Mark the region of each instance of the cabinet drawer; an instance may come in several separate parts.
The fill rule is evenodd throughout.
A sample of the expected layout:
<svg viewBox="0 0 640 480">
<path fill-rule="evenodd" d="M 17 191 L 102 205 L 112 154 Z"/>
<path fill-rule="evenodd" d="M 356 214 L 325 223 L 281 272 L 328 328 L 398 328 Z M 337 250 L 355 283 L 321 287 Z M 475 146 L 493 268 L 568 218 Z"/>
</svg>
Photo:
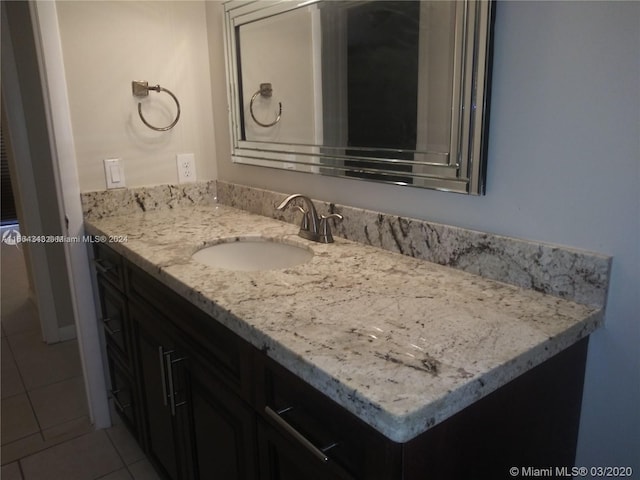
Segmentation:
<svg viewBox="0 0 640 480">
<path fill-rule="evenodd" d="M 138 407 L 135 393 L 134 384 L 126 369 L 117 359 L 109 345 L 107 345 L 107 355 L 111 384 L 111 388 L 110 395 L 115 409 L 134 436 L 138 438 L 139 431 L 138 420 Z"/>
<path fill-rule="evenodd" d="M 126 264 L 127 292 L 129 298 L 152 308 L 167 321 L 170 333 L 182 343 L 189 345 L 189 356 L 209 369 L 210 373 L 220 380 L 236 394 L 245 400 L 250 402 L 251 386 L 250 380 L 252 347 L 247 343 L 213 318 L 134 265 Z"/>
<path fill-rule="evenodd" d="M 106 245 L 97 242 L 94 246 L 94 265 L 98 274 L 109 281 L 121 291 L 124 291 L 124 277 L 123 260 L 121 256 Z"/>
<path fill-rule="evenodd" d="M 315 462 L 318 469 L 330 468 L 332 473 L 326 478 L 342 478 L 392 480 L 399 470 L 400 453 L 401 446 L 390 441 L 324 395 L 270 359 L 265 357 L 263 371 L 264 385 L 257 389 L 264 397 L 258 399 L 258 407 L 269 428 L 262 429 L 261 437 L 269 439 L 271 451 L 277 453 L 282 442 L 279 438 L 286 439 L 292 444 L 296 444 L 298 449 L 306 450 L 311 461 Z M 277 431 L 280 435 L 275 437 L 271 430 Z"/>
<path fill-rule="evenodd" d="M 354 478 L 333 462 L 329 461 L 320 463 L 309 451 L 289 437 L 288 438 L 267 422 L 260 420 L 258 424 L 259 454 L 260 470 L 264 480 L 354 480 Z"/>
<path fill-rule="evenodd" d="M 125 297 L 101 276 L 98 280 L 98 284 L 101 308 L 101 316 L 100 321 L 102 322 L 107 344 L 117 353 L 126 364 L 127 368 L 131 368 L 131 354 L 130 331 Z"/>
</svg>

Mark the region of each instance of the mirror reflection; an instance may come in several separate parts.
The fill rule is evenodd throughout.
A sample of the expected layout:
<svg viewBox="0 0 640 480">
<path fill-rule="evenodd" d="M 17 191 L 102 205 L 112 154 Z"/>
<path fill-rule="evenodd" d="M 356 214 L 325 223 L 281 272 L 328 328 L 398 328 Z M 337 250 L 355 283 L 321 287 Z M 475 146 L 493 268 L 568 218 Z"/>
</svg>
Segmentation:
<svg viewBox="0 0 640 480">
<path fill-rule="evenodd" d="M 234 162 L 478 194 L 484 191 L 484 153 L 486 149 L 487 81 L 491 4 L 483 2 L 403 1 L 314 1 L 298 6 L 292 2 L 230 2 L 226 4 L 229 89 Z"/>
</svg>

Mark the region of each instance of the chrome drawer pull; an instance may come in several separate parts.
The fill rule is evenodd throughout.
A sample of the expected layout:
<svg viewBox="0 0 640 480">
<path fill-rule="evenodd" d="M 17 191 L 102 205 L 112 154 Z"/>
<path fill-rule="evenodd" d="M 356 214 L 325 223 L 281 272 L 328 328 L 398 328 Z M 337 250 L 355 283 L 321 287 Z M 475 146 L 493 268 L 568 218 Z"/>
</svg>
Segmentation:
<svg viewBox="0 0 640 480">
<path fill-rule="evenodd" d="M 168 398 L 172 416 L 175 416 L 174 388 L 173 379 L 172 367 L 172 363 L 170 355 L 173 352 L 169 352 L 165 357 L 165 363 L 166 361 L 165 367 L 167 372 L 168 378 L 168 390 L 169 388 Z"/>
<path fill-rule="evenodd" d="M 163 403 L 165 407 L 168 405 L 167 400 L 167 389 L 165 367 L 165 355 L 168 355 L 172 352 L 164 352 L 164 348 L 161 346 L 158 347 L 159 357 L 160 369 L 162 389 L 163 399 Z"/>
<path fill-rule="evenodd" d="M 114 403 L 119 410 L 124 412 L 124 410 L 131 407 L 131 403 L 125 404 L 126 405 L 121 404 L 116 395 L 122 390 L 117 389 L 119 390 L 112 390 L 111 393 L 111 397 Z"/>
<path fill-rule="evenodd" d="M 166 368 L 168 376 L 168 384 L 169 392 L 168 396 L 169 400 L 169 404 L 172 416 L 176 416 L 176 407 L 182 406 L 186 404 L 186 402 L 182 402 L 176 405 L 175 397 L 177 393 L 175 389 L 173 375 L 173 365 L 182 361 L 186 359 L 183 357 L 176 359 L 172 359 L 171 356 L 172 351 L 165 354 Z"/>
<path fill-rule="evenodd" d="M 339 445 L 341 443 L 337 442 L 334 442 L 329 445 L 325 447 L 321 448 L 322 453 L 323 452 L 326 452 Z"/>
<path fill-rule="evenodd" d="M 97 258 L 99 259 L 94 259 L 94 264 L 96 268 L 100 273 L 105 274 L 114 269 L 115 267 L 116 266 L 105 261 L 107 260 Z"/>
<path fill-rule="evenodd" d="M 102 319 L 102 320 L 105 331 L 111 336 L 115 336 L 116 334 L 121 332 L 121 330 L 119 329 L 114 330 L 110 328 L 111 327 L 107 324 L 113 320 L 113 319 L 106 317 Z"/>
<path fill-rule="evenodd" d="M 268 406 L 265 406 L 265 413 L 282 428 L 321 461 L 325 463 L 329 461 L 328 457 L 322 450 L 318 448 L 303 435 L 280 416 L 281 413 L 285 413 L 293 409 L 293 406 L 276 412 Z M 335 443 L 326 449 L 331 448 L 336 445 Z"/>
</svg>

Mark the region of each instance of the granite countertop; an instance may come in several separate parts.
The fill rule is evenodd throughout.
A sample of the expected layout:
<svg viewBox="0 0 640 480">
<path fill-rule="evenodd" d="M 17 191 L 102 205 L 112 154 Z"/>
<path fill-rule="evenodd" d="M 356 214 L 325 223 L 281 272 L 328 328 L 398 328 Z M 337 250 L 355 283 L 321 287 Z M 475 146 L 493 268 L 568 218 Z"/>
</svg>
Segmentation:
<svg viewBox="0 0 640 480">
<path fill-rule="evenodd" d="M 339 238 L 332 244 L 320 244 L 297 237 L 298 226 L 221 205 L 161 210 L 86 220 L 88 234 L 126 237 L 126 242 L 109 244 L 113 249 L 216 318 L 220 322 L 392 440 L 406 442 L 594 331 L 603 321 L 602 309 L 492 280 L 443 266 Z M 239 272 L 208 267 L 191 260 L 192 253 L 220 238 L 256 235 L 311 247 L 315 255 L 310 262 L 282 270 Z"/>
</svg>

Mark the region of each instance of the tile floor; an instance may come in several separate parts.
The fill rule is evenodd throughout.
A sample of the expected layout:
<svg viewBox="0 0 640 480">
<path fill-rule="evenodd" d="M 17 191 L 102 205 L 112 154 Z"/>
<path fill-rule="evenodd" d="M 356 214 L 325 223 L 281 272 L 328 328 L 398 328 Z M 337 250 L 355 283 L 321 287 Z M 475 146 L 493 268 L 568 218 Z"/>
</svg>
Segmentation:
<svg viewBox="0 0 640 480">
<path fill-rule="evenodd" d="M 48 345 L 42 342 L 36 307 L 28 296 L 28 285 L 22 253 L 18 247 L 1 243 L 1 403 L 1 466 L 0 479 L 5 480 L 124 480 L 160 479 L 157 475 L 132 437 L 114 414 L 114 426 L 108 429 L 95 431 L 89 420 L 77 343 L 75 340 Z"/>
</svg>

